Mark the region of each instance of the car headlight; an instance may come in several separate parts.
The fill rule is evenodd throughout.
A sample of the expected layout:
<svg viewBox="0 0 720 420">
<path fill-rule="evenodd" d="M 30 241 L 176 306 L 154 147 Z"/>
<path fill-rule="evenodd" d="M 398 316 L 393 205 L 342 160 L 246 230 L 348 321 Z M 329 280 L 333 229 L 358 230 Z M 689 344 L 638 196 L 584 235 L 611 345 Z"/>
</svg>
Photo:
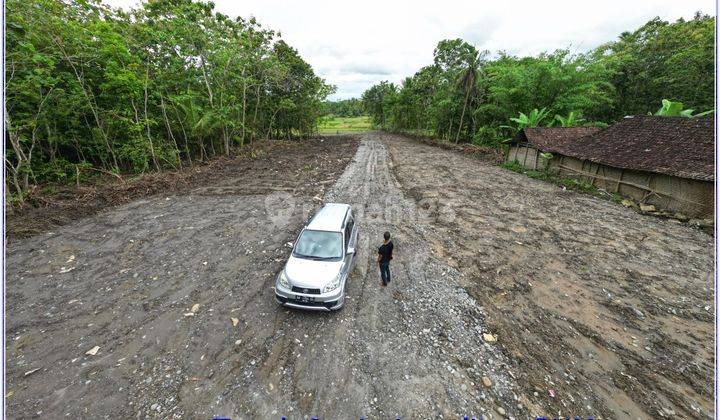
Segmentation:
<svg viewBox="0 0 720 420">
<path fill-rule="evenodd" d="M 331 292 L 335 290 L 340 287 L 341 279 L 341 275 L 338 275 L 335 279 L 329 282 L 323 289 L 323 293 L 326 293 Z"/>
<path fill-rule="evenodd" d="M 289 281 L 284 271 L 285 270 L 283 270 L 278 277 L 278 285 L 282 286 L 282 287 L 287 289 L 291 289 L 291 286 Z"/>
</svg>

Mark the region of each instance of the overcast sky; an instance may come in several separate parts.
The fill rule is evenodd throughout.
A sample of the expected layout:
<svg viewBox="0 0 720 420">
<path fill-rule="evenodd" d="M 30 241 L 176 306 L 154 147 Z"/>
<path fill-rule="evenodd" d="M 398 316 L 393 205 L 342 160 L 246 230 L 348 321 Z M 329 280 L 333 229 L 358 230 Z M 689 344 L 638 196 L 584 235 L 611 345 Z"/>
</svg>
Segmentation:
<svg viewBox="0 0 720 420">
<path fill-rule="evenodd" d="M 215 0 L 216 9 L 230 16 L 256 17 L 264 26 L 281 32 L 284 39 L 299 51 L 321 77 L 338 87 L 333 99 L 359 97 L 365 89 L 382 80 L 398 83 L 405 77 L 413 75 L 419 68 L 432 62 L 433 49 L 439 40 L 459 37 L 473 44 L 480 50 L 504 51 L 519 55 L 535 54 L 560 48 L 569 48 L 575 52 L 583 52 L 616 38 L 621 32 L 635 29 L 655 16 L 673 21 L 681 17 L 690 18 L 698 11 L 715 15 L 714 0 L 656 0 L 550 1 L 506 0 L 484 1 L 437 0 L 428 2 L 387 0 L 342 1 L 334 0 L 277 1 L 273 0 Z M 124 7 L 137 4 L 137 0 L 108 0 L 109 5 Z"/>
</svg>

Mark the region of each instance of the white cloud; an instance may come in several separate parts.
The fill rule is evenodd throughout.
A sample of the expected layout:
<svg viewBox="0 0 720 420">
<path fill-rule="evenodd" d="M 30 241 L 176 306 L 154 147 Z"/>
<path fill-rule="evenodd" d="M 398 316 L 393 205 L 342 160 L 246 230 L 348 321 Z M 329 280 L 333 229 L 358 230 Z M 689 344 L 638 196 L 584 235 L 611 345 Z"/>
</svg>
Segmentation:
<svg viewBox="0 0 720 420">
<path fill-rule="evenodd" d="M 443 39 L 460 37 L 472 43 L 480 50 L 487 49 L 494 53 L 499 50 L 521 55 L 550 51 L 559 48 L 569 48 L 575 52 L 582 52 L 614 39 L 622 32 L 633 30 L 656 16 L 669 20 L 692 17 L 696 11 L 714 14 L 714 0 L 610 0 L 593 2 L 562 0 L 539 1 L 505 0 L 492 2 L 477 0 L 412 1 L 370 0 L 359 2 L 320 0 L 293 1 L 269 0 L 215 0 L 216 9 L 231 16 L 256 17 L 265 26 L 281 32 L 285 40 L 297 49 L 322 77 L 339 88 L 334 98 L 356 97 L 373 84 L 385 79 L 397 83 L 432 61 L 432 53 L 437 42 Z M 112 6 L 127 6 L 137 3 L 132 0 L 109 0 Z"/>
</svg>

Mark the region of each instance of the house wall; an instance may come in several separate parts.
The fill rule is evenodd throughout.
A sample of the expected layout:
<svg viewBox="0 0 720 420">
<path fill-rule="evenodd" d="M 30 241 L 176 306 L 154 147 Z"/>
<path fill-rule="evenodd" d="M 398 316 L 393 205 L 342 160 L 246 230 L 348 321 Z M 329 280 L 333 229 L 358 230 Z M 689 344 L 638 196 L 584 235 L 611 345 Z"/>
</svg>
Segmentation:
<svg viewBox="0 0 720 420">
<path fill-rule="evenodd" d="M 684 178 L 668 175 L 636 170 L 617 168 L 571 157 L 559 155 L 552 159 L 549 167 L 560 175 L 580 179 L 608 192 L 617 193 L 622 196 L 631 198 L 639 202 L 653 205 L 659 210 L 663 210 L 675 213 L 678 212 L 692 218 L 709 218 L 713 217 L 714 187 L 712 182 Z"/>
<path fill-rule="evenodd" d="M 575 178 L 592 184 L 605 191 L 634 199 L 639 202 L 653 205 L 659 210 L 682 213 L 688 217 L 699 218 L 713 218 L 714 187 L 712 182 L 689 179 L 643 171 L 617 168 L 557 154 L 548 162 L 541 158 L 539 151 L 532 147 L 513 145 L 508 150 L 506 157 L 507 162 L 518 161 L 522 167 L 532 170 L 542 170 L 547 162 L 551 170 L 563 176 Z"/>
<path fill-rule="evenodd" d="M 521 166 L 531 170 L 543 170 L 546 163 L 545 160 L 540 157 L 540 151 L 533 147 L 513 145 L 508 150 L 506 157 L 506 162 L 511 162 L 515 161 L 519 162 Z"/>
</svg>

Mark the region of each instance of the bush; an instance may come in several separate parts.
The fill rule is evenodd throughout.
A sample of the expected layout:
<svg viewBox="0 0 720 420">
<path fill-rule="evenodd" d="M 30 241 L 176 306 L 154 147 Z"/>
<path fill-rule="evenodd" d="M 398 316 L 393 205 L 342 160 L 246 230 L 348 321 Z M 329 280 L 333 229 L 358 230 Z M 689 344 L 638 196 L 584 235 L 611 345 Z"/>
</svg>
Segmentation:
<svg viewBox="0 0 720 420">
<path fill-rule="evenodd" d="M 523 173 L 523 168 L 517 160 L 509 162 L 504 162 L 500 165 L 504 168 L 515 172 L 522 173 Z"/>
<path fill-rule="evenodd" d="M 472 139 L 473 144 L 481 146 L 498 147 L 502 145 L 503 141 L 497 128 L 491 127 L 483 126 L 478 128 Z"/>
<path fill-rule="evenodd" d="M 34 173 L 38 181 L 55 182 L 65 182 L 76 177 L 76 164 L 71 163 L 63 158 L 57 158 L 52 160 L 41 163 L 34 169 Z"/>
<path fill-rule="evenodd" d="M 129 169 L 134 172 L 142 172 L 149 168 L 150 156 L 149 146 L 146 140 L 138 136 L 131 136 L 118 148 L 116 152 L 119 159 L 129 163 Z"/>
</svg>

